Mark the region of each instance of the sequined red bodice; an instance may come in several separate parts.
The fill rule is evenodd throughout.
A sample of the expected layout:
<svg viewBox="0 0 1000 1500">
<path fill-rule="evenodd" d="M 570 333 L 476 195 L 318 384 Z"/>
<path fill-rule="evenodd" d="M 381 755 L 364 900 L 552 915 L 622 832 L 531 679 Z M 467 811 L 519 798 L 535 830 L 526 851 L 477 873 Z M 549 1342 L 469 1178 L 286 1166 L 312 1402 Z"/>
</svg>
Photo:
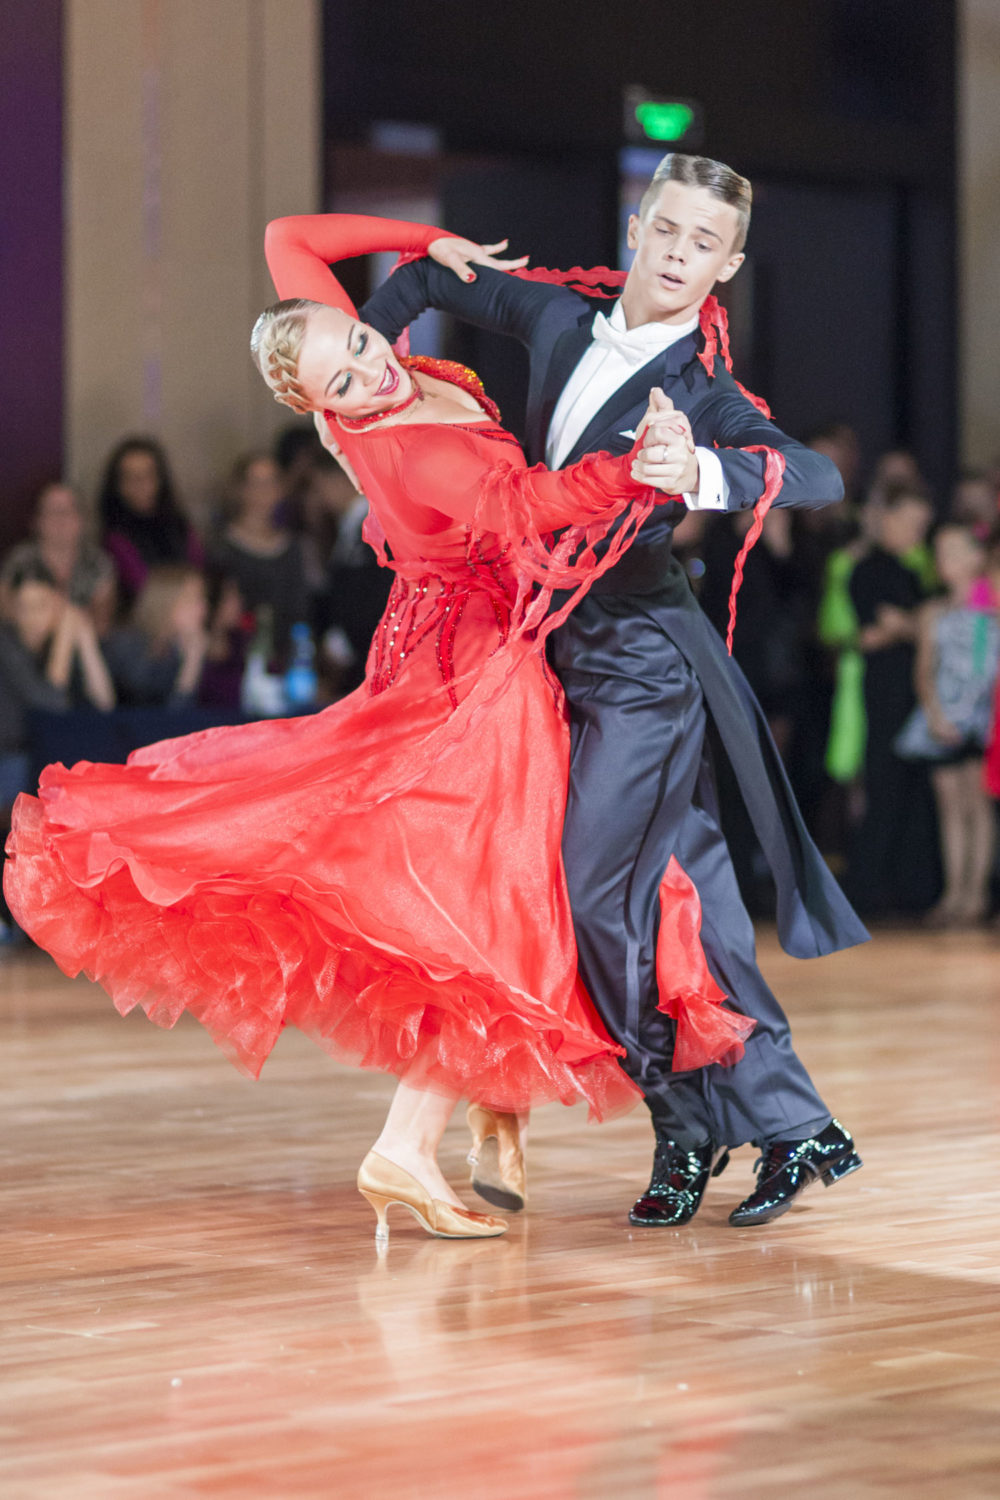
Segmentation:
<svg viewBox="0 0 1000 1500">
<path fill-rule="evenodd" d="M 494 401 L 486 395 L 482 381 L 476 372 L 459 362 L 418 355 L 405 357 L 401 362 L 408 369 L 415 370 L 457 386 L 473 396 L 490 418 L 498 424 L 501 420 L 500 409 Z M 511 441 L 517 441 L 511 435 L 507 434 Z"/>
<path fill-rule="evenodd" d="M 509 548 L 502 549 L 494 558 L 487 557 L 478 542 L 472 545 L 466 566 L 456 577 L 446 578 L 432 572 L 414 579 L 397 574 L 386 609 L 372 644 L 367 673 L 368 691 L 372 696 L 388 689 L 417 650 L 433 648 L 440 680 L 446 685 L 452 705 L 457 707 L 455 653 L 456 636 L 472 596 L 484 595 L 489 601 L 497 633 L 488 655 L 502 646 L 508 639 L 517 591 L 508 563 Z"/>
</svg>

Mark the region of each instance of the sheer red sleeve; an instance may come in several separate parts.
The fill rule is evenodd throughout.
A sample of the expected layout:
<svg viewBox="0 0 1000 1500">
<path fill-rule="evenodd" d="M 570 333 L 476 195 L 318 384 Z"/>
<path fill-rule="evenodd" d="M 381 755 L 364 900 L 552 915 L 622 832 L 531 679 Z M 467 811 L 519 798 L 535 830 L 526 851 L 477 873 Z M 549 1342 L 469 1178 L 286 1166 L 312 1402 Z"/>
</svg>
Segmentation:
<svg viewBox="0 0 1000 1500">
<path fill-rule="evenodd" d="M 551 471 L 541 464 L 529 469 L 506 458 L 490 461 L 481 439 L 459 428 L 437 425 L 410 434 L 403 458 L 406 492 L 426 505 L 430 496 L 435 509 L 481 534 L 492 533 L 507 541 L 540 536 L 570 527 L 610 522 L 633 501 L 665 499 L 631 479 L 632 452 L 623 455 L 589 454 L 567 469 Z"/>
<path fill-rule="evenodd" d="M 265 255 L 277 293 L 281 299 L 300 297 L 337 307 L 355 316 L 356 312 L 350 299 L 330 269 L 330 262 L 376 252 L 426 253 L 433 240 L 446 236 L 448 232 L 431 226 L 370 216 L 339 214 L 289 216 L 271 221 L 265 231 Z"/>
</svg>

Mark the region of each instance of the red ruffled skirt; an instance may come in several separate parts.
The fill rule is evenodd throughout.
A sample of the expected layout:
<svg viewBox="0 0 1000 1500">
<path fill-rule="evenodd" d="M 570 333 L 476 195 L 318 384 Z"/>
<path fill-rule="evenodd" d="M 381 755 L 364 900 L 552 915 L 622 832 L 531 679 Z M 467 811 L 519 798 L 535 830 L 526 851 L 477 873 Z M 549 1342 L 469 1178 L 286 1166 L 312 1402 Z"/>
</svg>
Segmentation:
<svg viewBox="0 0 1000 1500">
<path fill-rule="evenodd" d="M 456 714 L 433 670 L 411 672 L 376 697 L 365 688 L 315 716 L 211 730 L 138 750 L 125 765 L 49 766 L 37 796 L 17 800 L 4 887 L 17 922 L 71 975 L 83 972 L 106 988 L 123 1015 L 139 1004 L 156 1024 L 170 1027 L 188 1010 L 239 1068 L 256 1077 L 284 1026 L 293 1024 L 341 1059 L 504 1110 L 521 1110 L 544 1100 L 585 1101 L 599 1118 L 639 1098 L 577 978 L 575 946 L 559 852 L 568 762 L 566 725 L 537 651 L 520 642 L 525 659 L 512 671 L 508 651 L 498 652 Z"/>
</svg>

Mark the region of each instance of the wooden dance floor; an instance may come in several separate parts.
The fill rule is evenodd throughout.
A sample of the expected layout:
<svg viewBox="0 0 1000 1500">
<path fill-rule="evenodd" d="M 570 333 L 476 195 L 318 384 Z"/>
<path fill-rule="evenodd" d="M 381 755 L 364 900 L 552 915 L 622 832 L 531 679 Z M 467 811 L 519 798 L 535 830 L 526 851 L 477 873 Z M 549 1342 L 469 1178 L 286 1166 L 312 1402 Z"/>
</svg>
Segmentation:
<svg viewBox="0 0 1000 1500">
<path fill-rule="evenodd" d="M 239 1078 L 194 1023 L 163 1034 L 138 1015 L 122 1022 L 100 990 L 64 978 L 39 954 L 0 954 L 3 1179 L 0 1404 L 0 1495 L 9 1500 L 185 1500 L 190 1497 L 442 1500 L 732 1500 L 770 1496 L 831 1500 L 904 1495 L 910 1500 L 996 1500 L 1000 1485 L 1000 937 L 895 933 L 833 960 L 798 964 L 764 941 L 764 965 L 791 1013 L 800 1050 L 859 1143 L 866 1169 L 828 1192 L 815 1187 L 792 1213 L 764 1230 L 731 1230 L 725 1216 L 752 1186 L 753 1149 L 739 1151 L 688 1230 L 631 1230 L 624 1213 L 647 1179 L 652 1135 L 640 1113 L 595 1129 L 576 1112 L 550 1108 L 536 1115 L 530 1161 L 533 1203 L 502 1241 L 431 1241 L 399 1210 L 386 1256 L 376 1256 L 373 1214 L 353 1189 L 354 1170 L 381 1121 L 391 1082 L 337 1067 L 297 1034 L 284 1037 L 258 1085 Z M 464 1184 L 464 1124 L 450 1130 L 446 1166 Z"/>
</svg>

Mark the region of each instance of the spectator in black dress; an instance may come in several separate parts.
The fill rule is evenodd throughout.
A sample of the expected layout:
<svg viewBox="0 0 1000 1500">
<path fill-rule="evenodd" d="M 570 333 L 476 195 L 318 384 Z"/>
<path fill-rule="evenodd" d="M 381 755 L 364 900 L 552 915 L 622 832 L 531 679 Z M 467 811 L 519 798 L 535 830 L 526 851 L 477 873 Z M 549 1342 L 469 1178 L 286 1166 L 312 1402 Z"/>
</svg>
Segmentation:
<svg viewBox="0 0 1000 1500">
<path fill-rule="evenodd" d="M 119 444 L 108 459 L 100 492 L 99 507 L 103 530 L 102 544 L 115 564 L 122 598 L 127 604 L 136 598 L 152 567 L 164 564 L 201 564 L 203 555 L 200 542 L 179 508 L 168 463 L 162 447 L 151 438 L 131 437 Z"/>
<path fill-rule="evenodd" d="M 786 755 L 794 717 L 795 701 L 801 685 L 804 645 L 811 605 L 806 596 L 792 545 L 791 510 L 773 510 L 766 516 L 760 540 L 747 559 L 738 605 L 733 654 L 761 703 L 780 753 Z M 705 571 L 700 593 L 701 605 L 723 638 L 728 631 L 729 601 L 735 560 L 753 520 L 753 511 L 744 511 L 725 524 L 711 527 L 705 549 Z"/>
<path fill-rule="evenodd" d="M 236 581 L 247 609 L 254 612 L 266 604 L 273 612 L 275 643 L 279 655 L 287 654 L 291 625 L 310 619 L 310 605 L 301 543 L 277 518 L 284 491 L 281 473 L 273 458 L 265 453 L 251 453 L 241 458 L 233 468 L 227 498 L 228 522 L 210 550 L 210 560 L 215 570 Z"/>
<path fill-rule="evenodd" d="M 918 612 L 925 594 L 917 573 L 901 559 L 916 552 L 925 540 L 932 518 L 931 504 L 923 492 L 905 486 L 886 495 L 874 516 L 875 543 L 851 573 L 849 588 L 859 626 L 858 646 L 865 660 L 864 693 L 867 729 L 864 769 L 865 810 L 855 835 L 845 884 L 853 902 L 864 915 L 883 915 L 921 911 L 932 905 L 939 881 L 936 834 L 929 785 L 924 768 L 902 760 L 894 751 L 894 741 L 915 704 L 914 670 Z"/>
</svg>

